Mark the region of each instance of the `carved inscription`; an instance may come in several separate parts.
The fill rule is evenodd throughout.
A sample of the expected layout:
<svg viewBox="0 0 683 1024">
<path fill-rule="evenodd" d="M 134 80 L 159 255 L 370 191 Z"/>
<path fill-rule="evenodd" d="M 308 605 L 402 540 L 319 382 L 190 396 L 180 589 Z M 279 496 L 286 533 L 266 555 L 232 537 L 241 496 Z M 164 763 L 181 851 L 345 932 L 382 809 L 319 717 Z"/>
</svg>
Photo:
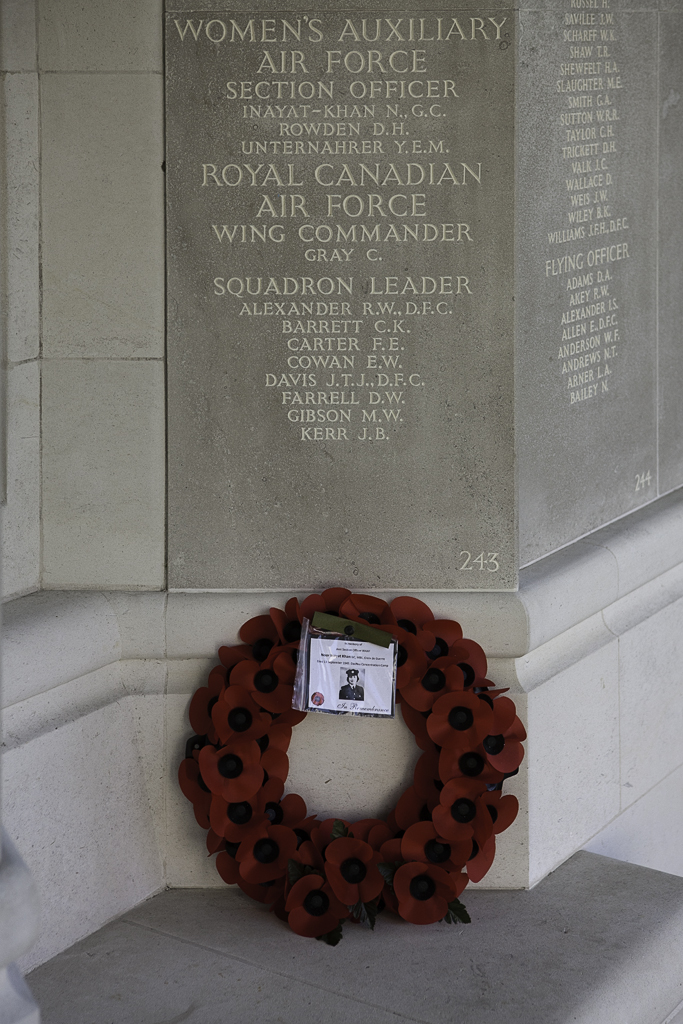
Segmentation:
<svg viewBox="0 0 683 1024">
<path fill-rule="evenodd" d="M 635 255 L 630 218 L 622 212 L 621 165 L 626 158 L 621 99 L 629 88 L 628 70 L 620 43 L 620 14 L 610 10 L 610 0 L 572 0 L 557 17 L 558 65 L 554 87 L 556 95 L 556 144 L 562 159 L 561 176 L 566 185 L 566 207 L 558 213 L 557 224 L 547 230 L 546 278 L 560 278 L 567 302 L 556 325 L 555 344 L 558 374 L 565 402 L 573 405 L 609 395 L 612 376 L 617 370 L 624 337 L 621 267 Z"/>
<path fill-rule="evenodd" d="M 193 174 L 199 214 L 194 228 L 211 254 L 204 301 L 220 305 L 222 319 L 238 331 L 245 322 L 259 324 L 261 365 L 256 365 L 264 404 L 301 443 L 367 444 L 400 440 L 402 427 L 425 405 L 436 369 L 424 356 L 425 337 L 441 337 L 449 350 L 480 296 L 482 264 L 476 215 L 492 186 L 476 132 L 459 130 L 462 99 L 472 85 L 457 72 L 461 48 L 508 48 L 511 28 L 506 13 L 410 16 L 282 15 L 270 17 L 222 13 L 172 16 L 171 41 L 176 48 L 191 48 L 197 62 L 213 60 L 209 93 L 217 129 L 195 149 Z M 226 59 L 214 63 L 218 46 Z"/>
</svg>

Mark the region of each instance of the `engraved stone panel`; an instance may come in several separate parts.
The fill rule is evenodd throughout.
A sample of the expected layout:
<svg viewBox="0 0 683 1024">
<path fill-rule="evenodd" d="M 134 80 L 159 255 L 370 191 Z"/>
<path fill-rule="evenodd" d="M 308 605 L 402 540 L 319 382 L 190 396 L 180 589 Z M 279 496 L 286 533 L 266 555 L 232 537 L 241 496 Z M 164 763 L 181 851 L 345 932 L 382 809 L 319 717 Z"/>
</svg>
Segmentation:
<svg viewBox="0 0 683 1024">
<path fill-rule="evenodd" d="M 173 588 L 313 588 L 333 583 L 361 588 L 508 589 L 516 585 L 513 401 L 513 234 L 514 14 L 498 8 L 455 11 L 272 12 L 200 11 L 174 4 L 166 23 L 167 101 L 169 494 L 169 585 Z"/>
<path fill-rule="evenodd" d="M 659 159 L 659 197 L 660 203 L 659 238 L 659 489 L 663 493 L 683 485 L 683 290 L 681 286 L 681 252 L 683 235 L 683 117 L 683 14 L 661 13 L 660 19 Z"/>
<path fill-rule="evenodd" d="M 521 564 L 527 563 L 656 497 L 656 263 L 657 223 L 656 12 L 629 12 L 604 0 L 566 1 L 551 11 L 521 13 L 518 79 L 516 322 L 517 350 L 517 432 Z"/>
</svg>

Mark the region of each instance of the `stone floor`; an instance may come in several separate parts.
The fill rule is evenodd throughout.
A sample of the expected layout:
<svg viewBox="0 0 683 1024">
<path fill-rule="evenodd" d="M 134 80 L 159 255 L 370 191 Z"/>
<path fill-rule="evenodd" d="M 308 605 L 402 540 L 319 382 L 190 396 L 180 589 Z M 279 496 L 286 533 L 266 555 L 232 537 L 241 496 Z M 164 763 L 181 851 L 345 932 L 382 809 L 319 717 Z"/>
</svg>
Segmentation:
<svg viewBox="0 0 683 1024">
<path fill-rule="evenodd" d="M 466 891 L 463 898 L 474 921 L 469 925 L 413 927 L 388 914 L 379 917 L 374 933 L 357 926 L 346 926 L 343 942 L 334 948 L 295 936 L 280 920 L 236 890 L 170 890 L 154 897 L 30 973 L 27 980 L 41 1008 L 43 1024 L 341 1024 L 418 1022 L 425 1024 L 681 1024 L 683 996 L 683 878 L 580 852 L 530 892 Z"/>
</svg>

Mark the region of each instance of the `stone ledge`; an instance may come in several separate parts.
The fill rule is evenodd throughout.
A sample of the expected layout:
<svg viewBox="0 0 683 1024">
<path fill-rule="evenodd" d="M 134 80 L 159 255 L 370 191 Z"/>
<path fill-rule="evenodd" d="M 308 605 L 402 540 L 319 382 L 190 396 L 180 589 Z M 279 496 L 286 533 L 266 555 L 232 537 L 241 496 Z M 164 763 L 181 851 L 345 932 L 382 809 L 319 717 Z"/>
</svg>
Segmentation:
<svg viewBox="0 0 683 1024">
<path fill-rule="evenodd" d="M 396 1020 L 435 1024 L 499 1024 L 500 1019 L 525 1024 L 663 1024 L 678 1012 L 683 994 L 683 969 L 679 953 L 683 939 L 683 879 L 581 852 L 529 892 L 465 892 L 463 898 L 474 921 L 469 926 L 410 927 L 390 915 L 379 919 L 374 933 L 347 925 L 342 944 L 334 949 L 294 935 L 271 914 L 236 890 L 175 890 L 162 893 L 30 973 L 28 980 L 50 1024 L 91 1024 L 93 1018 L 119 1024 L 132 1020 L 176 1019 L 180 1010 L 188 1024 L 217 1024 L 228 1017 L 245 1022 L 288 1020 L 304 1023 L 356 1024 L 371 1018 L 381 1024 Z"/>
<path fill-rule="evenodd" d="M 419 594 L 429 602 L 437 616 L 456 617 L 467 634 L 477 639 L 489 654 L 497 680 L 528 691 L 683 596 L 683 491 L 678 491 L 612 525 L 522 570 L 519 592 Z M 237 630 L 242 622 L 282 599 L 282 594 L 209 592 L 161 593 L 45 591 L 4 604 L 5 640 L 3 653 L 4 703 L 8 706 L 122 659 L 186 659 L 212 657 L 221 643 L 237 642 Z"/>
</svg>

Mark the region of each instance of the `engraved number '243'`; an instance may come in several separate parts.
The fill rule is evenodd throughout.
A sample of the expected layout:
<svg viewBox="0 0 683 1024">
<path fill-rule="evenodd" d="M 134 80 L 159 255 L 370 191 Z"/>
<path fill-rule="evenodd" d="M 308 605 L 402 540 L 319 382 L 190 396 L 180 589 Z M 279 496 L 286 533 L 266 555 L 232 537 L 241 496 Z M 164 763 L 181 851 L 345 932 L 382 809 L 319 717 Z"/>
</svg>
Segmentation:
<svg viewBox="0 0 683 1024">
<path fill-rule="evenodd" d="M 462 571 L 472 571 L 476 569 L 482 571 L 496 572 L 500 569 L 498 561 L 499 553 L 495 552 L 490 552 L 486 553 L 482 552 L 473 558 L 471 552 L 462 550 L 459 557 L 465 559 L 459 568 Z"/>
</svg>

